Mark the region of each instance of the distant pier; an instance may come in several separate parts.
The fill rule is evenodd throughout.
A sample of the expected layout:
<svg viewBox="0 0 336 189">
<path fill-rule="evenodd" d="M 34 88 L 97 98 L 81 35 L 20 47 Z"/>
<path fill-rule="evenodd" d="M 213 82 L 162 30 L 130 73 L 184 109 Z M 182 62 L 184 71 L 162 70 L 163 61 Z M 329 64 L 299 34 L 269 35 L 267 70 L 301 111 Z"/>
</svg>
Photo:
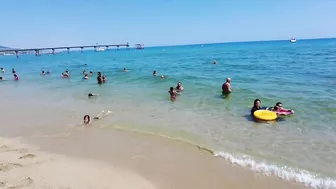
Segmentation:
<svg viewBox="0 0 336 189">
<path fill-rule="evenodd" d="M 49 54 L 55 54 L 55 50 L 67 50 L 68 53 L 70 53 L 70 49 L 80 49 L 81 52 L 83 52 L 84 48 L 94 48 L 95 51 L 103 51 L 100 49 L 105 48 L 104 50 L 109 50 L 110 47 L 116 47 L 119 51 L 119 47 L 125 47 L 127 50 L 129 47 L 129 43 L 125 43 L 127 44 L 117 44 L 97 45 L 99 44 L 93 45 L 75 46 L 68 46 L 54 47 L 38 48 L 20 49 L 6 49 L 0 50 L 0 53 L 4 53 L 2 54 L 9 53 L 15 53 L 16 56 L 19 57 L 19 54 L 23 52 L 35 52 L 36 57 L 41 55 L 40 52 L 43 51 L 47 50 L 51 50 L 51 53 Z"/>
</svg>

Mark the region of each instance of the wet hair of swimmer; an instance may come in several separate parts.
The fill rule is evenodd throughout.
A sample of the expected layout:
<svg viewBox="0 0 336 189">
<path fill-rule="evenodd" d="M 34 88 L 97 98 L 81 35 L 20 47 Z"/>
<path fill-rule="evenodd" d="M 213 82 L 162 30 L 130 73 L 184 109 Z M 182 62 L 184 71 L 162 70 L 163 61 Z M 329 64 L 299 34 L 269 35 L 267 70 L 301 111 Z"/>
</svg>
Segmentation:
<svg viewBox="0 0 336 189">
<path fill-rule="evenodd" d="M 258 101 L 261 102 L 261 100 L 259 99 L 255 99 L 254 102 L 254 107 Z"/>
<path fill-rule="evenodd" d="M 0 80 L 3 80 L 3 77 L 0 77 Z"/>
<path fill-rule="evenodd" d="M 277 111 L 279 109 L 278 106 L 274 106 L 273 109 L 273 110 Z"/>
<path fill-rule="evenodd" d="M 89 115 L 85 115 L 83 119 L 84 123 L 90 123 L 90 116 Z M 87 120 L 87 121 L 86 122 L 86 120 Z"/>
<path fill-rule="evenodd" d="M 277 102 L 276 105 L 276 106 L 281 107 L 282 105 L 282 103 L 281 102 Z"/>
<path fill-rule="evenodd" d="M 94 96 L 91 92 L 90 94 L 89 92 L 88 97 L 93 97 Z"/>
<path fill-rule="evenodd" d="M 173 91 L 175 89 L 172 87 L 170 87 L 170 91 Z"/>
</svg>

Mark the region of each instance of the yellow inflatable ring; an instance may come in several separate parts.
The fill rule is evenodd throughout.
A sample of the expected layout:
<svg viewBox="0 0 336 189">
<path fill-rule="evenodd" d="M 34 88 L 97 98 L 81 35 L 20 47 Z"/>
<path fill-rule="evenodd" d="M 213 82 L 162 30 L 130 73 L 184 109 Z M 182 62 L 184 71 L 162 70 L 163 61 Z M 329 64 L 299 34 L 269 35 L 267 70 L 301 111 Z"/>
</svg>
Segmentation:
<svg viewBox="0 0 336 189">
<path fill-rule="evenodd" d="M 277 114 L 275 112 L 267 110 L 258 110 L 254 112 L 254 117 L 260 120 L 269 121 L 271 121 L 277 119 Z"/>
</svg>

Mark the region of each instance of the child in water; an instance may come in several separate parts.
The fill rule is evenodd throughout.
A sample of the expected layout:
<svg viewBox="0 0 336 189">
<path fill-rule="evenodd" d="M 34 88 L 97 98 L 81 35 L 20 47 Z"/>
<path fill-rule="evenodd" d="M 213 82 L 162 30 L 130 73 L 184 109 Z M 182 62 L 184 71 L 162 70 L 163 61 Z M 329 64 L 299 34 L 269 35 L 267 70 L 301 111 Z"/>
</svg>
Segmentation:
<svg viewBox="0 0 336 189">
<path fill-rule="evenodd" d="M 5 69 L 3 68 L 1 68 L 1 72 L 4 73 L 5 71 Z"/>
<path fill-rule="evenodd" d="M 277 102 L 275 106 L 273 107 L 273 111 L 277 113 L 279 115 L 285 115 L 292 114 L 295 112 L 292 110 L 288 109 L 284 109 L 282 104 L 281 102 Z"/>
<path fill-rule="evenodd" d="M 92 119 L 97 120 L 101 119 L 111 113 L 113 112 L 109 111 L 108 110 L 105 114 L 104 109 L 103 111 Z M 85 115 L 83 119 L 83 121 L 84 125 L 88 125 L 88 124 L 92 123 L 89 115 Z"/>
<path fill-rule="evenodd" d="M 85 74 L 83 78 L 84 79 L 86 80 L 90 78 L 89 77 L 88 74 Z"/>
<path fill-rule="evenodd" d="M 169 93 L 172 100 L 175 100 L 176 98 L 177 93 L 172 86 L 171 88 L 170 86 L 170 90 L 167 92 Z"/>
<path fill-rule="evenodd" d="M 19 78 L 16 74 L 12 75 L 14 76 L 14 80 L 18 81 L 19 79 Z"/>
</svg>

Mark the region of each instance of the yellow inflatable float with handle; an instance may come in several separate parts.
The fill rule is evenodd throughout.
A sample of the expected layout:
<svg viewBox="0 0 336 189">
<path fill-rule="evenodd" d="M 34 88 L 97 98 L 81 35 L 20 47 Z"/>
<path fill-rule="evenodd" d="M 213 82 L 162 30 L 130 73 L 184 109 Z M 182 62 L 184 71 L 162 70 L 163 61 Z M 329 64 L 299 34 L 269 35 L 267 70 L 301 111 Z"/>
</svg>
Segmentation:
<svg viewBox="0 0 336 189">
<path fill-rule="evenodd" d="M 278 116 L 277 115 L 275 112 L 267 110 L 258 110 L 254 112 L 254 117 L 260 120 L 267 121 L 271 121 L 276 120 Z"/>
</svg>

